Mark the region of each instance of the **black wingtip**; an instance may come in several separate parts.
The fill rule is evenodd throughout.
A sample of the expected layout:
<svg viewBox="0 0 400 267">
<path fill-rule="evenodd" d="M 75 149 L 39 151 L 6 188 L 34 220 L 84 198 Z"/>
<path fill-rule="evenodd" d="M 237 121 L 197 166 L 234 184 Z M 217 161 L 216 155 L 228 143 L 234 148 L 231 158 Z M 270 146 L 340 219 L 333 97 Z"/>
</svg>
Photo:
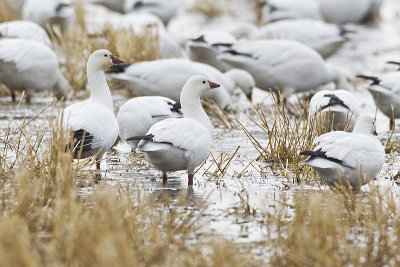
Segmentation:
<svg viewBox="0 0 400 267">
<path fill-rule="evenodd" d="M 125 69 L 131 65 L 112 65 L 107 71 L 107 73 L 121 73 L 125 72 Z"/>
<path fill-rule="evenodd" d="M 149 135 L 141 136 L 137 136 L 131 137 L 126 139 L 126 141 L 132 141 L 147 140 L 153 140 L 151 139 L 155 136 L 151 134 L 147 134 Z"/>
<path fill-rule="evenodd" d="M 224 51 L 224 53 L 227 53 L 233 55 L 237 55 L 249 57 L 253 57 L 252 56 L 251 54 L 243 53 L 237 51 L 232 49 L 229 50 Z"/>
<path fill-rule="evenodd" d="M 371 80 L 373 83 L 374 84 L 379 84 L 380 81 L 378 77 L 363 75 L 358 75 L 355 77 L 367 80 Z"/>
<path fill-rule="evenodd" d="M 302 153 L 301 151 L 299 155 L 309 156 L 313 156 L 313 152 L 315 151 L 303 151 Z"/>
<path fill-rule="evenodd" d="M 172 106 L 170 110 L 173 111 L 180 113 L 181 113 L 181 108 L 182 110 L 181 104 L 178 102 L 173 104 L 170 102 L 167 103 Z"/>
<path fill-rule="evenodd" d="M 211 45 L 214 47 L 221 46 L 225 47 L 229 47 L 229 48 L 233 46 L 233 44 L 231 43 L 215 43 Z"/>
</svg>

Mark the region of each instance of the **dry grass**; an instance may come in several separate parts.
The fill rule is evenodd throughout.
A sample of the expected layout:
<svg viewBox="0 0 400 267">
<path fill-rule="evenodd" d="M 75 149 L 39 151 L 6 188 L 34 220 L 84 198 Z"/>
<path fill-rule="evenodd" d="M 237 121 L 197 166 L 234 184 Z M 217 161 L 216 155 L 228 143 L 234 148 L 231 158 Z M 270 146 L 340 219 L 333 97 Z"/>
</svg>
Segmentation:
<svg viewBox="0 0 400 267">
<path fill-rule="evenodd" d="M 75 91 L 79 91 L 84 90 L 87 81 L 86 74 L 86 64 L 89 57 L 92 52 L 98 49 L 104 48 L 116 55 L 122 58 L 129 64 L 141 61 L 159 59 L 158 33 L 154 34 L 154 30 L 151 27 L 142 34 L 137 34 L 131 30 L 115 30 L 111 27 L 107 27 L 102 35 L 90 36 L 86 30 L 85 19 L 85 13 L 82 2 L 75 3 L 75 9 L 77 20 L 70 30 L 63 34 L 58 27 L 51 27 L 50 36 L 56 50 L 60 55 L 60 64 L 66 78 L 70 83 L 72 87 Z"/>
<path fill-rule="evenodd" d="M 27 128 L 31 122 L 36 120 L 38 116 L 18 124 L 10 119 L 10 127 L 1 135 L 2 152 L 0 156 L 1 171 L 0 178 L 0 266 L 162 266 L 239 266 L 243 263 L 252 266 L 258 266 L 248 253 L 240 254 L 238 247 L 220 238 L 210 236 L 205 244 L 200 242 L 199 230 L 203 226 L 198 222 L 204 208 L 200 204 L 193 209 L 174 204 L 167 199 L 162 201 L 134 186 L 110 185 L 106 183 L 95 184 L 90 183 L 92 194 L 79 193 L 87 180 L 93 180 L 93 172 L 87 170 L 87 164 L 73 162 L 71 151 L 65 151 L 66 144 L 70 142 L 70 135 L 59 128 L 55 122 L 50 124 L 51 133 L 50 137 L 44 137 L 44 132 L 39 132 L 33 135 L 29 134 Z"/>
<path fill-rule="evenodd" d="M 271 261 L 273 266 L 398 266 L 400 262 L 398 251 L 400 247 L 400 233 L 398 196 L 389 192 L 382 192 L 376 187 L 364 195 L 342 194 L 331 191 L 306 192 L 302 191 L 295 193 L 293 201 L 282 199 L 281 208 L 275 210 L 275 214 L 270 214 L 265 223 L 275 226 L 270 245 L 275 248 Z M 287 220 L 287 216 L 293 219 Z"/>
<path fill-rule="evenodd" d="M 260 154 L 259 159 L 269 163 L 271 168 L 277 168 L 285 178 L 291 178 L 292 171 L 298 182 L 301 177 L 315 176 L 310 168 L 299 165 L 304 160 L 304 156 L 300 156 L 298 152 L 309 150 L 312 146 L 314 139 L 321 134 L 327 129 L 327 117 L 323 116 L 317 116 L 313 118 L 308 118 L 305 105 L 303 109 L 292 109 L 301 111 L 291 116 L 282 101 L 279 102 L 282 104 L 275 103 L 272 109 L 272 119 L 260 108 L 254 107 L 257 119 L 248 118 L 265 134 L 268 142 L 265 146 L 264 141 L 257 138 L 242 124 L 240 124 L 249 139 Z"/>
<path fill-rule="evenodd" d="M 224 13 L 229 12 L 229 1 L 221 0 L 197 0 L 194 4 L 190 11 L 203 14 L 210 18 L 214 18 L 224 14 Z"/>
<path fill-rule="evenodd" d="M 0 0 L 0 23 L 20 19 L 21 17 L 18 7 L 11 5 L 6 1 L 8 0 Z"/>
</svg>

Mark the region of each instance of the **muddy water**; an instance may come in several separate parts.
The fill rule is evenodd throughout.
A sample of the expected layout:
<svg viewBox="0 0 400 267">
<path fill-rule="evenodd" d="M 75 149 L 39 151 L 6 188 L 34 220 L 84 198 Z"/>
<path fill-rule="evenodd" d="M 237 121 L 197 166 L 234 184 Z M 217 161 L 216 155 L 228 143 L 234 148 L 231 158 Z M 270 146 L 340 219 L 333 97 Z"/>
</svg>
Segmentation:
<svg viewBox="0 0 400 267">
<path fill-rule="evenodd" d="M 220 234 L 230 240 L 237 242 L 250 242 L 264 240 L 267 231 L 258 222 L 262 220 L 264 213 L 274 208 L 276 204 L 275 199 L 283 196 L 290 198 L 292 192 L 297 189 L 318 190 L 327 188 L 316 184 L 298 186 L 267 169 L 264 163 L 257 162 L 258 153 L 240 127 L 228 129 L 218 126 L 215 130 L 212 148 L 212 155 L 197 172 L 193 188 L 188 190 L 186 172 L 171 173 L 167 184 L 163 187 L 159 172 L 154 170 L 142 159 L 132 158 L 128 144 L 119 143 L 107 157 L 102 165 L 103 182 L 113 184 L 129 184 L 152 194 L 161 200 L 165 195 L 174 199 L 185 198 L 184 207 L 196 208 L 207 207 L 201 219 L 205 226 L 203 231 L 208 234 Z M 327 60 L 332 64 L 342 68 L 353 82 L 354 87 L 353 91 L 360 100 L 362 111 L 367 114 L 375 115 L 375 107 L 372 97 L 365 89 L 366 83 L 354 78 L 356 74 L 379 74 L 396 69 L 384 63 L 389 60 L 400 60 L 400 2 L 395 0 L 386 0 L 382 10 L 382 20 L 375 26 L 351 26 L 356 32 L 351 40 L 333 57 Z M 3 130 L 10 125 L 12 130 L 18 130 L 18 126 L 37 115 L 48 104 L 52 102 L 52 98 L 45 95 L 33 98 L 33 103 L 29 106 L 22 104 L 19 108 L 9 103 L 9 98 L 0 98 L 0 126 Z M 266 143 L 266 135 L 250 121 L 247 116 L 257 119 L 251 110 L 251 106 L 244 97 L 237 97 L 236 107 L 238 112 L 231 116 L 240 121 L 262 142 Z M 389 178 L 396 174 L 400 168 L 399 164 L 388 158 L 388 163 L 375 182 L 383 188 L 391 187 L 391 191 L 399 189 Z M 48 117 L 57 115 L 58 109 L 48 108 L 26 127 L 26 131 L 31 134 L 39 133 L 49 125 Z M 217 177 L 211 175 L 217 168 L 213 158 L 217 159 L 222 153 L 228 158 L 237 151 L 225 174 Z M 377 112 L 377 129 L 382 140 L 387 139 L 389 132 L 388 128 L 389 120 L 382 113 Z M 271 97 L 263 91 L 256 90 L 254 98 L 268 111 L 272 103 Z M 246 204 L 257 211 L 255 216 L 247 217 L 242 215 Z M 123 95 L 115 93 L 116 111 L 126 100 Z M 83 193 L 90 193 L 90 188 L 86 188 Z M 57 105 L 62 107 L 72 102 Z"/>
</svg>

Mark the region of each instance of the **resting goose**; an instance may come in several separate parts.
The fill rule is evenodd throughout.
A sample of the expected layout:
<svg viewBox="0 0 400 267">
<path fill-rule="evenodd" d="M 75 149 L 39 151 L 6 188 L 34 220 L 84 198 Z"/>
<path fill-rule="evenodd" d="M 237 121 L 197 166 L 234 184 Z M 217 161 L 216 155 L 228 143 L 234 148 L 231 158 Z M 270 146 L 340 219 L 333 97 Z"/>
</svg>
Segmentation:
<svg viewBox="0 0 400 267">
<path fill-rule="evenodd" d="M 59 25 L 62 32 L 66 31 L 73 22 L 75 18 L 75 13 L 73 5 L 71 0 L 25 0 L 22 10 L 22 19 L 35 22 L 41 26 L 46 29 L 47 24 L 51 25 Z"/>
<path fill-rule="evenodd" d="M 353 129 L 359 115 L 359 105 L 357 100 L 354 95 L 350 92 L 346 90 L 336 90 L 332 91 L 328 90 L 323 90 L 316 93 L 311 99 L 310 103 L 309 114 L 311 117 L 318 116 L 323 116 L 329 113 L 330 116 L 328 126 L 335 130 L 344 130 L 348 123 L 349 125 L 349 129 Z"/>
<path fill-rule="evenodd" d="M 395 125 L 395 121 L 392 119 L 400 118 L 400 72 L 391 72 L 378 77 L 362 75 L 358 75 L 357 77 L 368 80 L 372 81 L 370 85 L 367 87 L 374 99 L 380 111 L 390 118 L 390 130 L 394 129 Z"/>
<path fill-rule="evenodd" d="M 346 36 L 347 31 L 343 28 L 341 28 L 334 24 L 330 24 L 319 20 L 311 19 L 295 19 L 293 20 L 282 20 L 268 24 L 262 27 L 259 32 L 259 39 L 285 39 L 298 41 L 316 50 L 322 57 L 327 58 L 336 52 L 348 39 Z"/>
<path fill-rule="evenodd" d="M 151 13 L 159 17 L 163 22 L 166 26 L 171 19 L 176 15 L 179 1 L 177 0 L 167 0 L 169 1 L 161 0 L 126 0 L 125 2 L 124 11 L 127 13 L 134 11 L 135 12 L 146 12 Z"/>
<path fill-rule="evenodd" d="M 76 141 L 74 158 L 85 158 L 91 156 L 95 156 L 97 161 L 96 168 L 100 171 L 100 160 L 105 153 L 113 146 L 118 137 L 118 123 L 115 117 L 112 96 L 109 89 L 104 72 L 106 69 L 114 64 L 122 64 L 124 61 L 118 58 L 105 49 L 101 49 L 94 52 L 89 58 L 87 66 L 88 87 L 91 93 L 89 99 L 85 101 L 71 105 L 64 109 L 62 116 L 63 127 L 73 131 L 73 137 Z"/>
<path fill-rule="evenodd" d="M 260 40 L 256 41 L 239 41 L 232 45 L 229 49 L 218 56 L 218 59 L 230 64 L 233 67 L 246 70 L 252 75 L 256 82 L 258 88 L 268 91 L 271 89 L 276 92 L 279 90 L 284 97 L 296 92 L 297 91 L 306 91 L 331 82 L 335 83 L 337 88 L 341 88 L 345 89 L 349 87 L 346 79 L 342 73 L 332 66 L 326 64 L 322 57 L 314 50 L 298 42 L 289 40 Z"/>
<path fill-rule="evenodd" d="M 318 0 L 320 7 L 321 12 L 324 19 L 329 22 L 338 24 L 355 23 L 360 23 L 373 18 L 377 15 L 382 4 L 383 0 Z"/>
<path fill-rule="evenodd" d="M 113 70 L 120 73 L 111 73 L 110 77 L 125 84 L 133 92 L 139 96 L 162 96 L 170 98 L 175 101 L 179 101 L 182 88 L 186 82 L 191 76 L 198 75 L 202 75 L 211 80 L 217 80 L 221 82 L 221 88 L 207 92 L 206 95 L 215 101 L 223 109 L 228 108 L 232 103 L 230 95 L 225 88 L 231 87 L 234 88 L 234 83 L 215 68 L 207 65 L 182 59 L 163 59 L 159 60 L 141 62 L 128 66 L 122 66 Z"/>
<path fill-rule="evenodd" d="M 136 97 L 128 101 L 124 104 L 121 107 L 118 114 L 117 119 L 119 126 L 119 135 L 122 141 L 126 141 L 128 137 L 145 135 L 150 128 L 152 126 L 156 123 L 167 118 L 175 118 L 182 117 L 183 115 L 180 109 L 180 104 L 168 98 L 159 96 L 149 96 L 147 97 Z M 132 141 L 127 141 L 131 147 L 131 151 L 134 152 L 138 144 L 139 140 L 134 140 Z"/>
<path fill-rule="evenodd" d="M 36 41 L 41 42 L 49 46 L 52 44 L 45 30 L 35 23 L 30 21 L 15 20 L 15 21 L 0 23 L 0 37 L 12 38 L 23 39 L 27 39 Z"/>
<path fill-rule="evenodd" d="M 202 31 L 186 43 L 186 50 L 188 55 L 191 60 L 207 64 L 212 66 L 224 72 L 231 68 L 227 63 L 217 60 L 217 56 L 222 52 L 226 50 L 236 42 L 236 38 L 230 34 L 225 32 L 219 31 Z"/>
<path fill-rule="evenodd" d="M 230 70 L 224 73 L 224 76 L 228 78 L 232 81 L 233 81 L 236 86 L 236 87 L 240 88 L 242 92 L 246 95 L 249 100 L 252 101 L 252 92 L 255 87 L 256 87 L 254 78 L 253 78 L 251 74 L 244 70 L 240 69 L 230 69 Z M 232 94 L 234 88 L 232 87 L 227 87 L 228 92 Z"/>
<path fill-rule="evenodd" d="M 374 178 L 381 170 L 385 161 L 385 153 L 384 148 L 376 136 L 374 121 L 369 116 L 360 116 L 357 121 L 352 133 L 340 131 L 327 133 L 320 136 L 315 141 L 316 146 L 313 151 L 304 151 L 299 154 L 309 156 L 302 164 L 313 168 L 322 181 L 331 186 L 339 184 L 357 189 Z M 341 179 L 338 181 L 338 174 Z"/>
<path fill-rule="evenodd" d="M 0 38 L 0 81 L 10 89 L 13 103 L 15 100 L 15 91 L 21 91 L 25 90 L 27 94 L 27 102 L 30 103 L 30 95 L 32 91 L 41 91 L 53 89 L 58 98 L 67 97 L 70 90 L 70 86 L 59 69 L 59 62 L 55 53 L 46 45 L 42 43 L 30 40 L 4 38 Z"/>
<path fill-rule="evenodd" d="M 265 5 L 262 11 L 262 19 L 264 23 L 276 21 L 284 19 L 299 19 L 304 18 L 321 19 L 321 14 L 319 4 L 316 0 L 265 0 Z"/>
<path fill-rule="evenodd" d="M 151 29 L 153 34 L 158 34 L 159 46 L 159 50 L 161 58 L 167 58 L 182 57 L 181 49 L 179 45 L 169 34 L 162 21 L 155 15 L 149 13 L 143 12 L 132 12 L 122 16 L 118 19 L 113 20 L 112 24 L 115 30 L 124 29 L 133 30 L 137 34 L 143 34 Z"/>
<path fill-rule="evenodd" d="M 138 152 L 144 153 L 147 159 L 152 165 L 163 173 L 163 182 L 166 183 L 167 177 L 167 172 L 171 172 L 181 170 L 187 170 L 188 174 L 188 186 L 193 185 L 193 180 L 195 168 L 199 166 L 207 157 L 210 151 L 211 143 L 212 125 L 207 115 L 201 106 L 200 96 L 208 90 L 219 87 L 219 84 L 211 82 L 205 77 L 197 75 L 190 78 L 184 86 L 180 97 L 184 118 L 171 118 L 163 120 L 153 125 L 149 130 L 145 136 L 133 137 L 127 139 L 128 141 L 141 140 L 138 145 Z"/>
</svg>

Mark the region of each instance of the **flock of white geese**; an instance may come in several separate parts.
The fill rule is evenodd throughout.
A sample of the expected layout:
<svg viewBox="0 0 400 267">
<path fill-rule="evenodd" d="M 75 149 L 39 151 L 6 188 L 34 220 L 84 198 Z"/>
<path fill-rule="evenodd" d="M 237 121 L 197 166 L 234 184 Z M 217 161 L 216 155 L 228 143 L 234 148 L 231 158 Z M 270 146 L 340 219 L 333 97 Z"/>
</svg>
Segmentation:
<svg viewBox="0 0 400 267">
<path fill-rule="evenodd" d="M 213 126 L 199 100 L 205 95 L 214 100 L 225 111 L 232 106 L 232 93 L 238 87 L 252 102 L 252 90 L 256 88 L 281 94 L 285 98 L 297 93 L 314 90 L 331 82 L 337 90 L 319 90 L 310 101 L 310 117 L 328 112 L 335 113 L 333 125 L 338 130 L 321 135 L 316 139 L 314 151 L 298 151 L 308 157 L 303 163 L 314 168 L 321 180 L 330 185 L 338 183 L 357 188 L 375 178 L 384 165 L 384 149 L 377 137 L 373 120 L 362 114 L 358 101 L 351 92 L 351 86 L 342 70 L 327 63 L 325 59 L 337 52 L 345 42 L 351 41 L 351 34 L 357 34 L 345 28 L 347 23 L 364 23 L 377 17 L 383 0 L 259 0 L 259 27 L 255 22 L 257 16 L 246 1 L 237 1 L 244 17 L 223 15 L 212 18 L 211 14 L 196 14 L 194 0 L 92 0 L 84 2 L 89 32 L 99 34 L 110 21 L 115 29 L 128 29 L 138 32 L 144 31 L 148 25 L 156 25 L 161 59 L 130 64 L 104 48 L 93 52 L 87 63 L 87 87 L 90 91 L 90 99 L 69 106 L 63 110 L 62 126 L 73 131 L 75 142 L 75 156 L 81 158 L 93 156 L 97 158 L 97 167 L 100 171 L 100 161 L 104 154 L 111 149 L 119 137 L 130 145 L 132 151 L 143 153 L 151 165 L 162 172 L 163 182 L 167 182 L 167 173 L 187 169 L 189 186 L 193 185 L 195 169 L 203 163 L 211 149 Z M 58 98 L 70 98 L 71 87 L 59 67 L 59 60 L 45 31 L 46 25 L 57 24 L 66 32 L 75 19 L 74 6 L 71 0 L 7 0 L 21 10 L 23 20 L 0 23 L 0 82 L 8 88 L 13 102 L 16 100 L 15 91 L 26 91 L 28 103 L 36 91 L 52 90 Z M 400 118 L 400 72 L 393 72 L 378 77 L 362 74 L 358 77 L 372 81 L 368 89 L 377 101 L 378 109 L 391 119 L 390 128 L 395 126 L 394 118 Z M 138 96 L 126 102 L 115 116 L 112 95 L 106 80 L 119 80 Z M 193 5 L 191 12 L 182 12 L 182 5 Z M 348 119 L 352 132 L 342 131 Z M 111 74 L 104 73 L 113 65 Z"/>
</svg>

